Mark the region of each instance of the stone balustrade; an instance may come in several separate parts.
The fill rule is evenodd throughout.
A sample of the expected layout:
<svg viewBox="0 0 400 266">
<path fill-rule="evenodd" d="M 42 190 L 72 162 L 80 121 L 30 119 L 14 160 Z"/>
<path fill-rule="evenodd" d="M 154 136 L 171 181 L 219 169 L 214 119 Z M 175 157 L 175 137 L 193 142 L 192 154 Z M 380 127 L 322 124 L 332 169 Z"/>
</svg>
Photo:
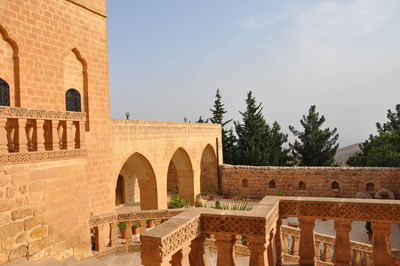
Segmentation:
<svg viewBox="0 0 400 266">
<path fill-rule="evenodd" d="M 132 241 L 133 236 L 131 226 L 135 223 L 139 225 L 139 231 L 142 233 L 151 228 L 158 225 L 182 212 L 182 209 L 175 209 L 173 210 L 154 210 L 142 211 L 118 212 L 101 215 L 92 216 L 89 221 L 89 225 L 91 229 L 94 254 L 95 257 L 100 257 L 119 252 L 134 249 Z M 119 229 L 118 224 L 122 222 L 125 223 L 126 230 L 124 235 L 119 234 Z M 138 242 L 137 244 L 137 250 L 141 249 Z"/>
<path fill-rule="evenodd" d="M 382 266 L 395 265 L 391 252 L 389 237 L 392 223 L 400 223 L 400 202 L 393 200 L 376 200 L 292 197 L 266 197 L 248 212 L 207 209 L 205 208 L 185 210 L 159 226 L 141 235 L 141 250 L 142 264 L 146 266 L 170 265 L 207 265 L 204 255 L 204 238 L 213 234 L 218 253 L 217 266 L 235 265 L 234 246 L 238 235 L 246 237 L 248 247 L 250 251 L 250 265 L 281 265 L 285 263 L 297 263 L 301 265 L 371 265 Z M 350 241 L 349 235 L 352 221 L 371 221 L 373 233 L 372 246 Z M 336 238 L 313 233 L 315 219 L 333 219 L 336 232 Z M 282 219 L 287 217 L 298 217 L 300 230 L 281 226 Z M 288 236 L 293 239 L 289 245 Z"/>
<path fill-rule="evenodd" d="M 81 112 L 75 112 L 53 111 L 13 107 L 0 106 L 0 164 L 9 164 L 22 163 L 36 161 L 43 161 L 73 158 L 86 156 L 85 141 L 85 128 L 86 114 Z"/>
</svg>

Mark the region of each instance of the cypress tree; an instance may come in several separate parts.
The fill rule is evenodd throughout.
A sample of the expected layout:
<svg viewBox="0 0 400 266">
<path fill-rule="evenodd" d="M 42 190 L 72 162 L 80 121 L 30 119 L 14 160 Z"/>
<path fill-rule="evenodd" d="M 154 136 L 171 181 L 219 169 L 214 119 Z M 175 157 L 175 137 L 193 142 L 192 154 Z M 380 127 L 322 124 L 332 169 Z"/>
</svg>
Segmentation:
<svg viewBox="0 0 400 266">
<path fill-rule="evenodd" d="M 307 116 L 303 115 L 303 118 L 299 121 L 304 129 L 303 131 L 298 131 L 292 126 L 289 127 L 290 131 L 300 140 L 295 140 L 295 143 L 290 145 L 295 161 L 302 166 L 329 166 L 334 165 L 335 162 L 334 157 L 338 148 L 337 140 L 339 136 L 336 128 L 330 130 L 329 128 L 321 129 L 321 127 L 325 121 L 325 118 L 322 114 L 321 118 L 316 110 L 315 105 L 312 105 Z"/>
</svg>

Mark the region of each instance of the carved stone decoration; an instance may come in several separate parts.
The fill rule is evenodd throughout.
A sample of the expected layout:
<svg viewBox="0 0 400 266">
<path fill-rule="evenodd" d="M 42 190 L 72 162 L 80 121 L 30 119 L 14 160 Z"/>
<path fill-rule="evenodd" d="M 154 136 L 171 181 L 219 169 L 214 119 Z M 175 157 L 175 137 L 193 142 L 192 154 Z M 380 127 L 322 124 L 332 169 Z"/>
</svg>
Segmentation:
<svg viewBox="0 0 400 266">
<path fill-rule="evenodd" d="M 76 132 L 77 132 L 75 123 L 72 123 L 70 131 L 71 136 L 72 146 L 74 149 L 77 145 L 76 140 Z"/>
<path fill-rule="evenodd" d="M 62 123 L 59 123 L 59 124 L 57 128 L 57 132 L 58 136 L 59 144 L 60 149 L 63 149 L 64 143 L 63 144 L 64 136 L 64 127 Z"/>
<path fill-rule="evenodd" d="M 45 121 L 43 124 L 43 136 L 45 148 L 46 150 L 50 150 L 51 148 L 51 125 L 49 125 L 48 121 Z"/>
<path fill-rule="evenodd" d="M 86 121 L 86 113 L 82 112 L 55 111 L 38 109 L 31 109 L 27 108 L 15 107 L 0 106 L 0 117 L 7 118 L 15 118 L 36 119 L 57 120 L 61 120 L 82 121 Z"/>
<path fill-rule="evenodd" d="M 13 152 L 15 149 L 14 136 L 15 138 L 15 127 L 11 125 L 7 126 L 6 125 L 7 134 L 8 150 L 9 152 Z"/>
<path fill-rule="evenodd" d="M 8 153 L 9 154 L 0 155 L 0 165 L 5 165 L 21 163 L 34 162 L 45 161 L 62 160 L 67 159 L 82 158 L 87 157 L 87 150 L 74 149 L 76 150 L 47 151 L 42 152 Z"/>
<path fill-rule="evenodd" d="M 28 151 L 32 151 L 34 148 L 33 140 L 34 126 L 32 124 L 28 124 L 26 127 L 26 133 L 28 144 L 27 142 L 28 147 Z"/>
</svg>

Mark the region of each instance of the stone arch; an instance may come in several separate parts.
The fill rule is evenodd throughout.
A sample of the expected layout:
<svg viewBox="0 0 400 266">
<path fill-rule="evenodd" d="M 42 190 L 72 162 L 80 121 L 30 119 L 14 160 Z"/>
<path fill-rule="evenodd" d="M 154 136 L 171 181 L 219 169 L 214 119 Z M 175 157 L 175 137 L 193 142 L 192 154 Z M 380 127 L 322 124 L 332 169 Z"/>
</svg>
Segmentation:
<svg viewBox="0 0 400 266">
<path fill-rule="evenodd" d="M 369 191 L 374 192 L 375 190 L 375 184 L 371 182 L 368 182 L 366 185 L 366 191 Z"/>
<path fill-rule="evenodd" d="M 242 187 L 246 187 L 247 189 L 248 185 L 248 181 L 245 177 L 241 182 Z"/>
<path fill-rule="evenodd" d="M 299 184 L 299 190 L 306 190 L 306 183 L 302 181 L 300 181 Z"/>
<path fill-rule="evenodd" d="M 89 117 L 90 113 L 89 110 L 88 87 L 88 77 L 87 64 L 81 55 L 81 54 L 77 48 L 73 48 L 65 54 L 64 59 L 64 90 L 67 91 L 71 89 L 75 89 L 80 94 L 82 107 L 81 111 L 86 113 L 86 126 L 85 124 L 86 131 L 89 131 Z"/>
<path fill-rule="evenodd" d="M 213 148 L 209 143 L 204 149 L 202 155 L 200 165 L 201 172 L 200 173 L 200 190 L 202 194 L 210 192 L 214 189 L 214 194 L 218 186 L 218 165 L 217 161 L 216 154 Z"/>
<path fill-rule="evenodd" d="M 158 203 L 157 182 L 156 178 L 155 173 L 152 166 L 145 156 L 137 152 L 135 152 L 126 160 L 120 171 L 119 176 L 122 176 L 123 183 L 124 203 L 127 204 L 133 204 L 136 202 L 140 202 L 140 206 L 142 210 L 158 209 Z M 116 191 L 117 189 L 119 177 L 116 183 Z"/>
<path fill-rule="evenodd" d="M 269 181 L 268 186 L 269 189 L 275 189 L 276 187 L 276 183 L 273 179 Z"/>
<path fill-rule="evenodd" d="M 9 106 L 21 107 L 20 87 L 19 66 L 19 49 L 15 41 L 10 38 L 5 28 L 0 25 L 0 77 L 9 87 Z"/>
<path fill-rule="evenodd" d="M 340 187 L 339 183 L 337 181 L 333 181 L 331 184 L 331 190 L 339 191 Z"/>
<path fill-rule="evenodd" d="M 192 165 L 191 160 L 187 152 L 182 148 L 178 148 L 174 153 L 170 161 L 167 176 L 167 189 L 171 187 L 171 183 L 176 184 L 177 192 L 179 193 L 180 197 L 186 200 L 194 200 L 196 196 L 194 186 L 194 173 Z"/>
</svg>

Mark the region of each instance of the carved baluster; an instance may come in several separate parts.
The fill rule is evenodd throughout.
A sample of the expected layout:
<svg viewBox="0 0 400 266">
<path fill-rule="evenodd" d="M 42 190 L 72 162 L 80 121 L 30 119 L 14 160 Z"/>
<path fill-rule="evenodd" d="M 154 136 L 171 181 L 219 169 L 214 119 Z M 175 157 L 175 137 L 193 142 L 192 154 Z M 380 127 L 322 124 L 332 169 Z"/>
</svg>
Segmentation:
<svg viewBox="0 0 400 266">
<path fill-rule="evenodd" d="M 299 227 L 301 230 L 300 234 L 299 254 L 300 258 L 299 263 L 303 265 L 314 265 L 315 250 L 314 245 L 314 235 L 313 231 L 315 223 L 314 218 L 304 217 L 300 217 L 299 220 Z"/>
<path fill-rule="evenodd" d="M 21 152 L 27 152 L 28 150 L 28 143 L 27 128 L 27 124 L 28 120 L 26 119 L 21 119 L 18 119 L 18 151 Z"/>
<path fill-rule="evenodd" d="M 34 122 L 30 120 L 27 120 L 26 130 L 27 144 L 28 151 L 33 151 L 34 149 L 34 142 L 33 137 L 35 126 L 34 127 Z"/>
<path fill-rule="evenodd" d="M 352 263 L 353 266 L 360 265 L 361 263 L 361 251 L 357 250 L 353 250 L 353 254 Z"/>
<path fill-rule="evenodd" d="M 321 248 L 320 250 L 321 241 L 317 241 L 316 239 L 315 244 L 315 254 L 316 260 L 321 260 Z"/>
<path fill-rule="evenodd" d="M 207 265 L 207 261 L 205 253 L 204 246 L 205 237 L 202 233 L 200 236 L 193 240 L 192 239 L 191 246 L 191 251 L 189 255 L 190 265 L 193 266 L 203 266 Z"/>
<path fill-rule="evenodd" d="M 60 142 L 58 133 L 59 121 L 51 121 L 51 125 L 52 131 L 51 129 L 52 143 L 52 149 L 53 151 L 60 150 Z"/>
<path fill-rule="evenodd" d="M 7 133 L 8 151 L 11 152 L 15 152 L 16 150 L 16 146 L 15 142 L 16 136 L 16 125 L 9 121 L 8 124 L 7 129 Z"/>
<path fill-rule="evenodd" d="M 330 248 L 331 250 L 331 245 L 328 243 L 323 243 L 324 247 L 323 254 L 323 261 L 329 262 L 330 260 L 331 262 L 331 255 L 330 255 L 331 253 Z"/>
<path fill-rule="evenodd" d="M 277 259 L 276 264 L 278 266 L 282 264 L 282 246 L 281 231 L 282 219 L 280 218 L 279 217 L 276 224 L 276 228 L 275 241 L 276 261 Z"/>
<path fill-rule="evenodd" d="M 282 232 L 282 253 L 285 255 L 289 254 L 288 236 L 290 236 L 286 233 Z"/>
<path fill-rule="evenodd" d="M 114 222 L 112 223 L 110 223 L 110 246 L 112 247 L 117 245 L 118 243 L 118 223 Z"/>
<path fill-rule="evenodd" d="M 235 265 L 234 254 L 234 250 L 233 246 L 235 243 L 235 239 L 236 241 L 235 235 L 226 234 L 220 233 L 214 235 L 215 239 L 216 239 L 215 244 L 216 245 L 218 250 L 217 261 L 217 266 L 233 266 Z"/>
<path fill-rule="evenodd" d="M 0 152 L 1 154 L 5 154 L 9 152 L 9 144 L 7 136 L 8 134 L 8 127 L 7 118 L 0 118 Z"/>
<path fill-rule="evenodd" d="M 291 248 L 290 247 L 291 251 L 291 254 L 295 256 L 299 256 L 299 250 L 300 238 L 297 236 L 292 235 L 292 239 Z"/>
<path fill-rule="evenodd" d="M 105 239 L 106 234 L 105 230 L 106 228 L 103 224 L 95 227 L 94 226 L 95 248 L 96 251 L 100 251 L 104 250 L 106 242 L 106 237 Z"/>
<path fill-rule="evenodd" d="M 79 123 L 79 128 L 78 132 L 79 136 L 79 147 L 80 149 L 84 149 L 86 144 L 85 141 L 85 123 L 86 122 L 82 121 L 77 122 Z"/>
<path fill-rule="evenodd" d="M 75 141 L 76 127 L 73 121 L 66 121 L 67 140 L 67 145 L 66 145 L 69 150 L 75 149 Z"/>
<path fill-rule="evenodd" d="M 336 234 L 334 250 L 334 259 L 335 265 L 342 266 L 347 266 L 350 264 L 351 260 L 351 254 L 350 241 L 349 234 L 351 230 L 351 221 L 341 221 L 335 220 L 334 223 Z"/>
<path fill-rule="evenodd" d="M 190 246 L 187 244 L 182 246 L 182 249 L 181 249 L 176 253 L 172 256 L 171 262 L 171 266 L 188 266 L 190 265 L 189 260 Z"/>
<path fill-rule="evenodd" d="M 143 233 L 147 231 L 146 227 L 147 225 L 147 220 L 139 220 L 140 228 L 140 232 Z"/>
<path fill-rule="evenodd" d="M 125 224 L 126 224 L 126 228 L 125 239 L 129 241 L 132 241 L 132 226 L 133 222 L 131 221 L 126 221 Z"/>
<path fill-rule="evenodd" d="M 269 265 L 268 263 L 268 259 L 269 253 L 268 255 L 267 249 L 269 242 L 269 237 L 268 240 L 265 236 L 259 237 L 249 236 L 247 240 L 248 240 L 248 247 L 250 250 L 250 261 L 249 266 L 262 266 Z"/>
<path fill-rule="evenodd" d="M 37 140 L 36 146 L 38 152 L 45 151 L 46 149 L 45 145 L 46 143 L 47 138 L 46 137 L 47 132 L 47 128 L 45 120 L 38 119 L 40 120 L 36 120 Z"/>
<path fill-rule="evenodd" d="M 65 149 L 67 148 L 65 139 L 66 135 L 65 133 L 66 129 L 66 125 L 65 121 L 60 121 L 60 123 L 58 125 L 57 130 L 58 142 L 59 148 L 60 150 Z"/>
<path fill-rule="evenodd" d="M 373 251 L 372 255 L 373 259 L 373 264 L 376 266 L 393 265 L 394 263 L 393 259 L 391 255 L 390 240 L 391 224 L 389 223 L 376 222 L 372 222 L 372 228 L 373 234 L 372 247 Z"/>
</svg>

